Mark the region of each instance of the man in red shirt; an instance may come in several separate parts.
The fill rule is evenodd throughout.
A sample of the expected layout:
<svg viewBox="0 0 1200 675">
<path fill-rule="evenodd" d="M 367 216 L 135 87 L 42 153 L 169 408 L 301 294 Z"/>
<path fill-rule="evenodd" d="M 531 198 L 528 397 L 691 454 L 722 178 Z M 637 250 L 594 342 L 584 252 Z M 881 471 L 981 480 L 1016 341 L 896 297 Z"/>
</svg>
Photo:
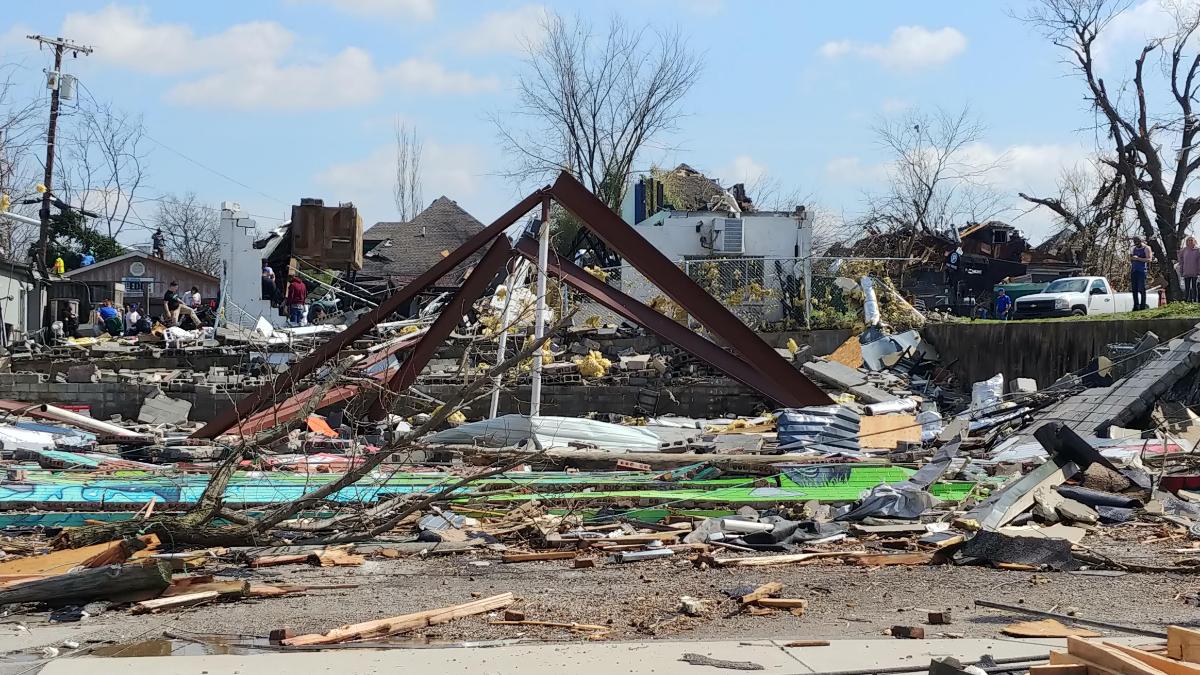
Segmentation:
<svg viewBox="0 0 1200 675">
<path fill-rule="evenodd" d="M 307 294 L 307 289 L 303 281 L 297 275 L 292 275 L 287 286 L 285 300 L 288 306 L 288 314 L 289 322 L 296 325 L 301 325 L 305 313 L 305 309 Z"/>
</svg>

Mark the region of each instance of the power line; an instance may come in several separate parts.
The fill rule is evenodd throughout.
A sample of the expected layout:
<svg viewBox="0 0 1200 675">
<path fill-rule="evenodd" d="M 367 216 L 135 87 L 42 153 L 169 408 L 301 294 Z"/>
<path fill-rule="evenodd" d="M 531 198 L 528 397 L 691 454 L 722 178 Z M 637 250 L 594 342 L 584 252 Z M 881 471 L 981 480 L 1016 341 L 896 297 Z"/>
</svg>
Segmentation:
<svg viewBox="0 0 1200 675">
<path fill-rule="evenodd" d="M 285 206 L 292 206 L 288 202 L 266 193 L 205 164 L 170 146 L 147 133 L 144 127 L 139 131 L 143 137 L 189 162 L 236 185 Z M 94 95 L 83 81 L 78 81 L 79 88 L 87 94 L 94 104 L 99 105 Z M 126 126 L 123 120 L 119 120 L 122 125 Z"/>
</svg>

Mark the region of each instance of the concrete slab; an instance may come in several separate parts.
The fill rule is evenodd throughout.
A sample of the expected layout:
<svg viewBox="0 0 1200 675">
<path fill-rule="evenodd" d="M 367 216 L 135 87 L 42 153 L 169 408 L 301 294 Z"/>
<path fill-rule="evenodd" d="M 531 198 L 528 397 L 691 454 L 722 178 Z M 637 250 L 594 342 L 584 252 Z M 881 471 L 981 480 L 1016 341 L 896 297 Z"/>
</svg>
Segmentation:
<svg viewBox="0 0 1200 675">
<path fill-rule="evenodd" d="M 752 662 L 763 666 L 762 672 L 779 675 L 794 675 L 903 666 L 924 667 L 932 657 L 953 656 L 963 661 L 976 661 L 986 653 L 995 659 L 1042 658 L 1053 649 L 1065 649 L 1065 639 L 995 638 L 908 640 L 894 639 L 838 640 L 825 647 L 784 647 L 795 637 L 771 640 L 703 642 L 671 641 L 591 643 L 581 642 L 506 646 L 373 650 L 346 649 L 321 652 L 118 658 L 59 658 L 49 661 L 41 671 L 41 675 L 76 675 L 81 672 L 121 672 L 135 670 L 141 675 L 237 675 L 261 672 L 335 672 L 339 675 L 361 675 L 406 672 L 436 672 L 442 675 L 497 675 L 570 672 L 574 675 L 605 675 L 613 673 L 651 673 L 658 675 L 701 675 L 722 672 L 711 667 L 691 665 L 678 659 L 690 652 L 717 659 Z M 1126 643 L 1146 643 L 1146 638 L 1107 638 Z"/>
<path fill-rule="evenodd" d="M 764 667 L 762 672 L 783 675 L 801 675 L 811 672 L 783 649 L 769 641 L 746 642 L 724 641 L 716 642 L 587 643 L 544 644 L 486 648 L 473 647 L 440 649 L 342 650 L 301 653 L 272 653 L 242 656 L 192 656 L 58 659 L 51 662 L 40 671 L 42 675 L 77 675 L 82 672 L 119 672 L 136 670 L 140 675 L 235 675 L 270 672 L 305 673 L 337 673 L 341 675 L 381 675 L 407 672 L 446 675 L 499 675 L 541 673 L 584 675 L 609 675 L 615 673 L 654 673 L 658 675 L 701 675 L 726 671 L 692 665 L 679 660 L 685 653 L 695 653 L 717 659 L 754 662 Z"/>
</svg>

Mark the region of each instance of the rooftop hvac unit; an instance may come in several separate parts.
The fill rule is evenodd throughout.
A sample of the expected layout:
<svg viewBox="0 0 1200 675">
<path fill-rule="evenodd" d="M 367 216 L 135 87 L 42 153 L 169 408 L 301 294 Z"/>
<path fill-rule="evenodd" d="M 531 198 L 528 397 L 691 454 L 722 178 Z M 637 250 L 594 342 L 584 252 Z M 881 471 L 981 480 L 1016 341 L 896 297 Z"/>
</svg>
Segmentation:
<svg viewBox="0 0 1200 675">
<path fill-rule="evenodd" d="M 743 220 L 726 218 L 722 221 L 714 220 L 714 225 L 719 225 L 721 229 L 716 232 L 714 250 L 726 253 L 744 253 L 744 235 Z"/>
</svg>

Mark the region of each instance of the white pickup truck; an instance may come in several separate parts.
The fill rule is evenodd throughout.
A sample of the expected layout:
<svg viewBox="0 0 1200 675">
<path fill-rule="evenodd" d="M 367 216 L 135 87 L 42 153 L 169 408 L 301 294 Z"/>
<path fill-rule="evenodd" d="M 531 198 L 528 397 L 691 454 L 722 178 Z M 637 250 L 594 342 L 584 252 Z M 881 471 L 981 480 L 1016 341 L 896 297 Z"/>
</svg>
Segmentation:
<svg viewBox="0 0 1200 675">
<path fill-rule="evenodd" d="M 1015 301 L 1014 318 L 1020 319 L 1129 312 L 1133 310 L 1133 297 L 1131 293 L 1114 293 L 1108 280 L 1103 277 L 1072 277 L 1055 280 L 1039 293 L 1021 297 Z M 1159 297 L 1156 291 L 1147 292 L 1147 306 L 1153 308 L 1159 305 Z"/>
</svg>

